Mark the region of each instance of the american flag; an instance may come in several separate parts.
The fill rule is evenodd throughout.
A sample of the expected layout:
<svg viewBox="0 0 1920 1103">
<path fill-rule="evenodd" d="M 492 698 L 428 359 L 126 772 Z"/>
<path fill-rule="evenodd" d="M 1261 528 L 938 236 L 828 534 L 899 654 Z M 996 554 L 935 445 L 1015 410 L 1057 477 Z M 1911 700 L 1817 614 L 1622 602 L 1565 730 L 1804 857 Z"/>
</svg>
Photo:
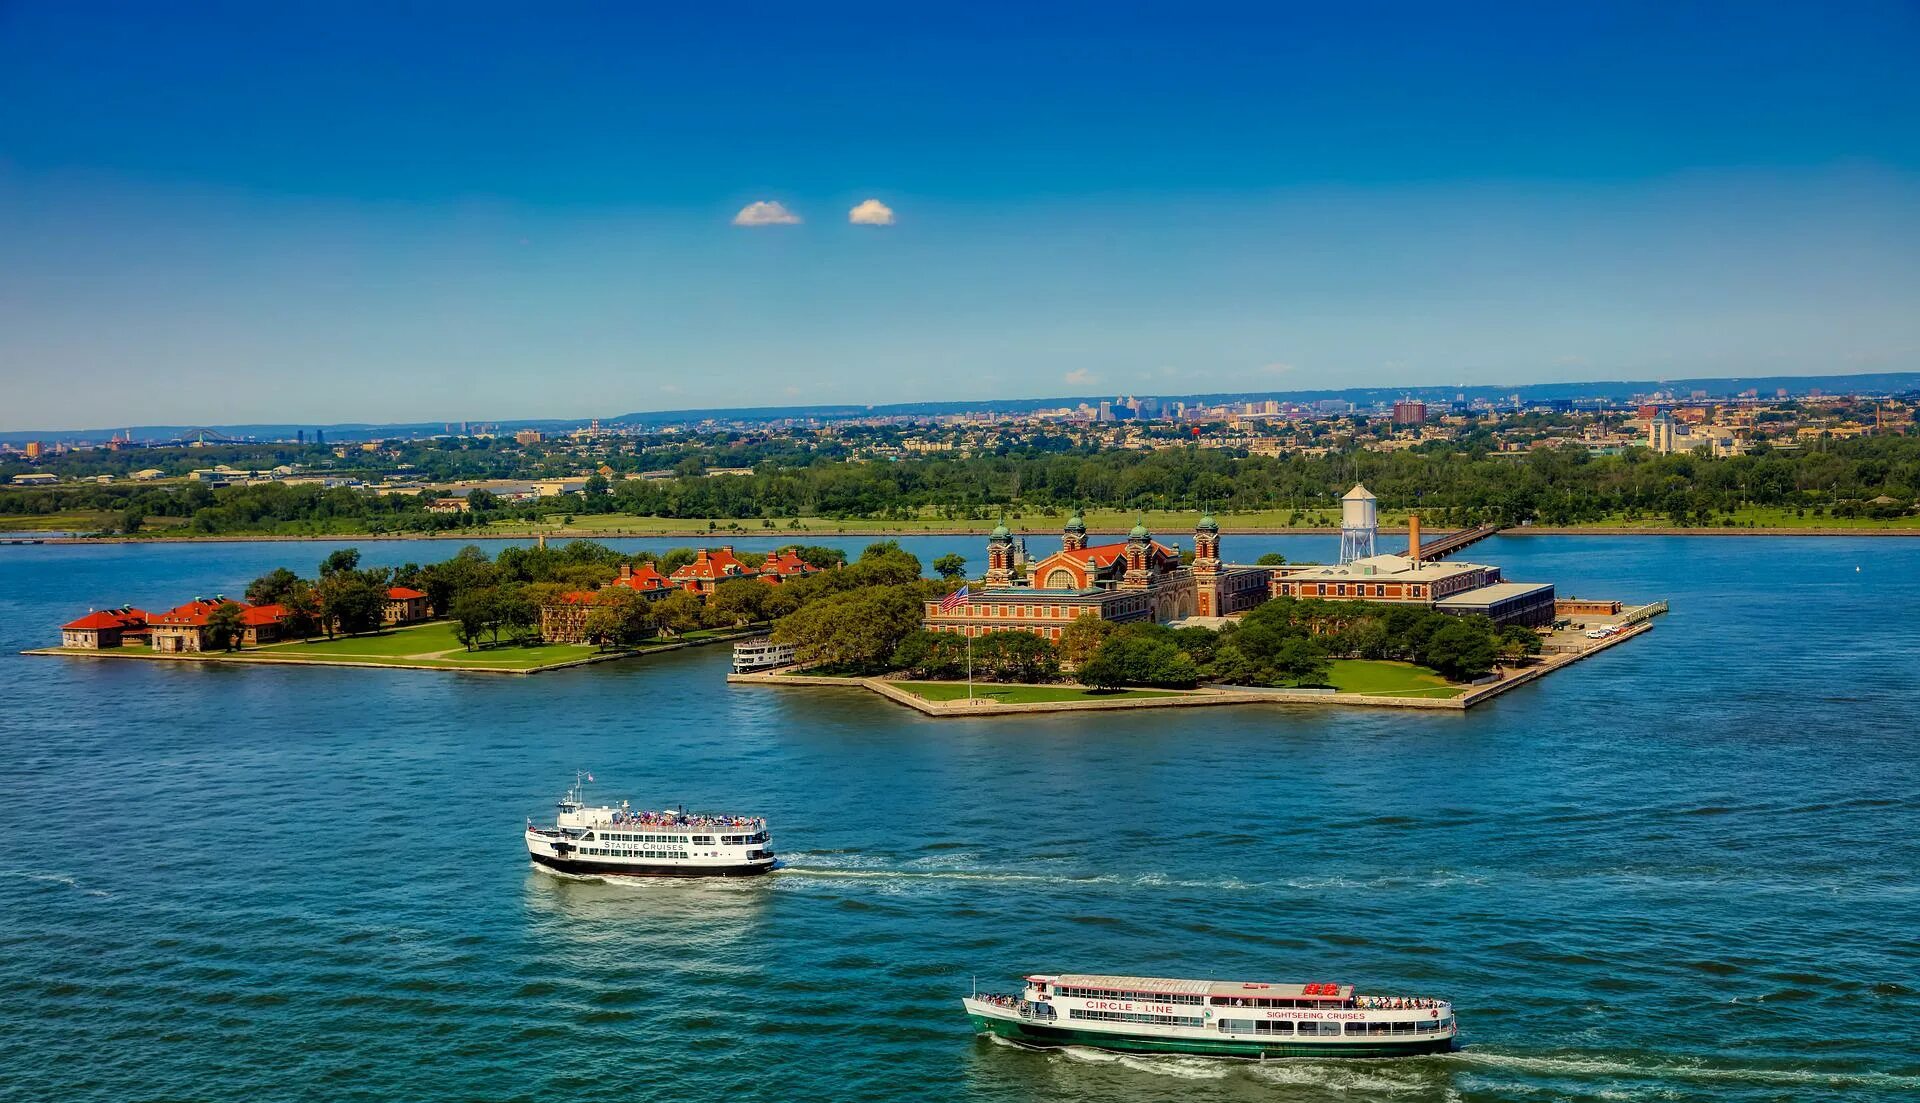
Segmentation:
<svg viewBox="0 0 1920 1103">
<path fill-rule="evenodd" d="M 949 613 L 966 601 L 969 595 L 969 586 L 963 585 L 962 587 L 946 596 L 940 604 L 939 608 L 941 613 Z"/>
</svg>

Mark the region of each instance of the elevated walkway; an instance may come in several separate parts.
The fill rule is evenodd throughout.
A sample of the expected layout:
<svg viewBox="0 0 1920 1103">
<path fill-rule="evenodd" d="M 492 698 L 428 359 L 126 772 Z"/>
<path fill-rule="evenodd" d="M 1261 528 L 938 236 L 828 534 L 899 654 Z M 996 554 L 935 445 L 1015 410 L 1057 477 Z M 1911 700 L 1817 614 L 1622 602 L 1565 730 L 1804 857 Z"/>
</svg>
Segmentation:
<svg viewBox="0 0 1920 1103">
<path fill-rule="evenodd" d="M 1498 524 L 1484 524 L 1421 542 L 1420 556 L 1423 561 L 1432 561 L 1442 559 L 1500 532 L 1505 526 Z"/>
</svg>

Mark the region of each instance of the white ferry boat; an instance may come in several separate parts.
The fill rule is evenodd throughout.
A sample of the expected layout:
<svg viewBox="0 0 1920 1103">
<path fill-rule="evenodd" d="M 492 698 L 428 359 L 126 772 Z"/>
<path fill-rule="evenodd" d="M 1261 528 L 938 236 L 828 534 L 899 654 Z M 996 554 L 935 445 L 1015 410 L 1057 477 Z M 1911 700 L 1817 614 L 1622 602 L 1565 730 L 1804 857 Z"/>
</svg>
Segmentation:
<svg viewBox="0 0 1920 1103">
<path fill-rule="evenodd" d="M 775 858 L 764 818 L 688 813 L 684 808 L 666 811 L 633 811 L 625 800 L 618 807 L 585 805 L 584 783 L 593 780 L 589 774 L 580 776 L 558 803 L 555 825 L 541 828 L 528 819 L 524 836 L 531 861 L 543 867 L 570 874 L 628 876 L 742 876 L 766 873 L 775 866 Z"/>
<path fill-rule="evenodd" d="M 794 644 L 773 642 L 769 637 L 759 637 L 736 643 L 733 649 L 733 673 L 740 674 L 792 665 L 796 658 L 797 649 Z"/>
<path fill-rule="evenodd" d="M 1170 1053 L 1258 1059 L 1281 1057 L 1387 1057 L 1443 1052 L 1453 1047 L 1458 1029 L 1450 1002 L 1420 997 L 1360 995 L 1350 985 L 1255 983 L 1096 975 L 1029 975 L 1019 996 L 976 993 L 961 1002 L 977 1030 L 1035 1047 L 1081 1046 L 1132 1053 Z"/>
</svg>

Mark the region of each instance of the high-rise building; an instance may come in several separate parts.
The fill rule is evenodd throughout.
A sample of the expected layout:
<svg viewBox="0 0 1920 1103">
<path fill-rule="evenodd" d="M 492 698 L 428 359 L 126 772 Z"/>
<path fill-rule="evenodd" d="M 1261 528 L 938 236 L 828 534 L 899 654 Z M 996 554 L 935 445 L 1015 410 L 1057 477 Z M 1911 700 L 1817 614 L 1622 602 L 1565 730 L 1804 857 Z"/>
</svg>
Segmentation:
<svg viewBox="0 0 1920 1103">
<path fill-rule="evenodd" d="M 1424 425 L 1427 414 L 1427 408 L 1424 402 L 1408 399 L 1394 402 L 1392 416 L 1394 424 L 1412 426 Z"/>
<path fill-rule="evenodd" d="M 1662 410 L 1654 415 L 1648 422 L 1648 444 L 1651 451 L 1658 455 L 1671 454 L 1675 449 L 1675 429 L 1674 422 L 1669 412 Z"/>
<path fill-rule="evenodd" d="M 42 454 L 42 443 L 36 440 L 27 442 L 25 446 L 25 457 L 30 460 L 36 460 L 40 458 Z"/>
</svg>

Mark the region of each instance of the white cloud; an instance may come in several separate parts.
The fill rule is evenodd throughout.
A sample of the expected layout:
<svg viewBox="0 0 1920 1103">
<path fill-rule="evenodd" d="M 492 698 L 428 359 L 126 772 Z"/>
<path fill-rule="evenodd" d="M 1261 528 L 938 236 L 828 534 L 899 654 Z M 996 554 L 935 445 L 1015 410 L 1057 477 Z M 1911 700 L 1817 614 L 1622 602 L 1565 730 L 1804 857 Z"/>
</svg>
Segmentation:
<svg viewBox="0 0 1920 1103">
<path fill-rule="evenodd" d="M 895 219 L 893 210 L 876 199 L 870 198 L 861 202 L 849 211 L 848 219 L 851 224 L 881 226 L 894 224 Z"/>
<path fill-rule="evenodd" d="M 734 225 L 750 227 L 755 226 L 800 224 L 802 219 L 778 201 L 756 201 L 741 209 L 732 220 Z"/>
<path fill-rule="evenodd" d="M 1072 385 L 1088 385 L 1095 382 L 1095 377 L 1087 368 L 1077 368 L 1067 373 L 1064 377 L 1065 382 Z"/>
<path fill-rule="evenodd" d="M 1260 370 L 1264 373 L 1274 375 L 1286 375 L 1296 370 L 1296 365 L 1285 362 L 1273 362 L 1263 366 Z"/>
</svg>

